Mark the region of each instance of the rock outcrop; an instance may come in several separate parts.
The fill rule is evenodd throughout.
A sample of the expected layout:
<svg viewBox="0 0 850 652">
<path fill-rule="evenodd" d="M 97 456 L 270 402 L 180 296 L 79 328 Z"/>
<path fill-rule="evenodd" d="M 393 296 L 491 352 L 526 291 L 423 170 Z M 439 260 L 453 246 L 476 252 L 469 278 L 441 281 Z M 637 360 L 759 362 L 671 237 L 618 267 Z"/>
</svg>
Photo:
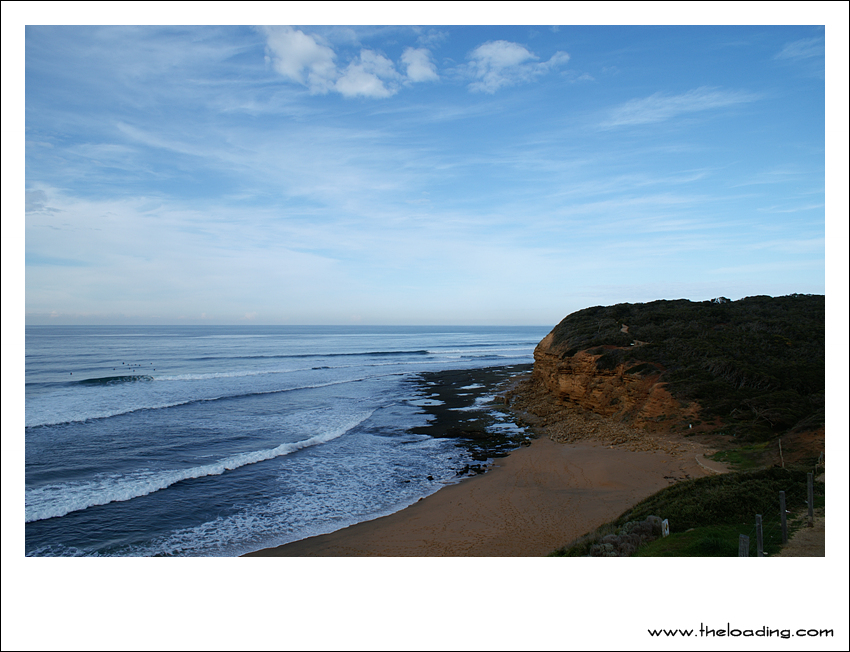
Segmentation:
<svg viewBox="0 0 850 652">
<path fill-rule="evenodd" d="M 553 331 L 540 342 L 533 353 L 535 361 L 532 382 L 543 386 L 555 400 L 643 429 L 654 430 L 664 423 L 668 430 L 671 422 L 682 423 L 698 420 L 699 408 L 695 403 L 682 404 L 673 397 L 660 379 L 663 371 L 661 365 L 633 360 L 611 366 L 598 364 L 603 355 L 623 347 L 608 346 L 582 350 L 570 350 L 567 339 L 556 343 Z"/>
</svg>

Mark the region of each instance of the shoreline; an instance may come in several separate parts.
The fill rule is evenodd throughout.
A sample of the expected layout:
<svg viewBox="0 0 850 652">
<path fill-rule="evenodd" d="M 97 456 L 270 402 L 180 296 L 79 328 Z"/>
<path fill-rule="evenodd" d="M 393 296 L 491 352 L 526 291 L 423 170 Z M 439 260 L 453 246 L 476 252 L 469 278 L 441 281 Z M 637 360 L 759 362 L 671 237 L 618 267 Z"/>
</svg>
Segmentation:
<svg viewBox="0 0 850 652">
<path fill-rule="evenodd" d="M 468 407 L 478 397 L 503 394 L 529 364 L 421 374 L 419 382 L 429 398 L 421 406 L 434 418 L 428 425 L 414 430 L 432 436 L 454 437 L 476 457 L 494 460 L 489 467 L 470 465 L 458 472 L 461 481 L 445 486 L 400 511 L 324 534 L 248 553 L 242 556 L 322 557 L 543 556 L 615 518 L 645 498 L 679 480 L 711 474 L 690 451 L 653 444 L 652 450 L 612 445 L 596 440 L 559 443 L 550 439 L 545 427 L 536 427 L 538 434 L 533 440 L 523 428 L 505 428 L 505 437 L 494 436 L 486 430 L 496 422 L 523 423 L 522 415 L 492 402 L 476 411 Z"/>
<path fill-rule="evenodd" d="M 665 474 L 685 471 L 688 465 L 677 468 L 677 460 L 664 453 L 637 452 L 594 445 L 560 444 L 543 437 L 499 460 L 487 473 L 450 485 L 394 514 L 358 524 L 330 533 L 251 553 L 244 556 L 317 557 L 528 557 L 543 556 L 615 518 L 641 500 L 671 484 Z"/>
</svg>

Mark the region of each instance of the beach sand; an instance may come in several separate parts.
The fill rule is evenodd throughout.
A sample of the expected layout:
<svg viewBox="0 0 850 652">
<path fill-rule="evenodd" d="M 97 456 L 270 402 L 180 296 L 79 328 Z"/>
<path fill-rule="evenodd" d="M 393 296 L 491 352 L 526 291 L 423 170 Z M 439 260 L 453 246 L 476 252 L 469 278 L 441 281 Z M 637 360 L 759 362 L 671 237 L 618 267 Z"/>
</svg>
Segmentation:
<svg viewBox="0 0 850 652">
<path fill-rule="evenodd" d="M 683 478 L 706 476 L 710 471 L 698 464 L 693 454 L 673 454 L 662 451 L 636 451 L 594 443 L 563 444 L 541 435 L 505 456 L 497 458 L 487 472 L 447 486 L 399 512 L 331 533 L 252 553 L 245 556 L 412 557 L 447 556 L 543 556 L 615 518 L 641 500 Z M 432 396 L 439 396 L 443 404 L 427 408 L 434 418 L 429 431 L 438 436 L 464 431 L 476 445 L 481 441 L 480 433 L 489 418 L 486 410 L 470 418 L 471 412 L 457 411 L 460 393 L 467 404 L 508 377 L 503 368 L 429 374 L 423 380 Z M 477 384 L 483 386 L 471 393 L 466 388 Z"/>
<path fill-rule="evenodd" d="M 688 474 L 697 478 L 706 473 L 697 464 L 662 453 L 637 452 L 600 446 L 559 444 L 544 437 L 496 461 L 489 472 L 444 488 L 397 513 L 328 534 L 253 553 L 247 556 L 377 556 L 404 557 L 453 556 L 544 556 L 574 539 L 617 517 L 636 503 L 670 484 L 671 478 Z"/>
</svg>

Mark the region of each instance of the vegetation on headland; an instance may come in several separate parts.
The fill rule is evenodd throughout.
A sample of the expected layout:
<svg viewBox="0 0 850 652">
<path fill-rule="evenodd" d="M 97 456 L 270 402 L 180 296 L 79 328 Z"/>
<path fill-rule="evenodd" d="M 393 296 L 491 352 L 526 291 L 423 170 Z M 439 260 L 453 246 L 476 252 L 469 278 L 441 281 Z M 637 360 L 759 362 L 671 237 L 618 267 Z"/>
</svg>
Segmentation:
<svg viewBox="0 0 850 652">
<path fill-rule="evenodd" d="M 702 420 L 710 421 L 717 430 L 749 442 L 765 442 L 787 433 L 818 429 L 824 425 L 825 353 L 825 303 L 823 295 L 794 295 L 780 297 L 756 296 L 734 301 L 722 298 L 709 301 L 663 300 L 642 304 L 621 304 L 588 308 L 569 315 L 554 329 L 551 347 L 565 358 L 583 350 L 600 356 L 595 363 L 599 369 L 612 369 L 623 363 L 626 373 L 641 376 L 656 375 L 678 401 L 698 403 Z"/>
<path fill-rule="evenodd" d="M 775 554 L 781 548 L 779 502 L 779 491 L 785 491 L 786 509 L 793 514 L 804 514 L 807 508 L 807 470 L 803 468 L 785 469 L 774 467 L 752 472 L 730 473 L 681 482 L 664 489 L 642 501 L 613 521 L 553 552 L 550 556 L 618 556 L 616 539 L 623 540 L 622 533 L 634 531 L 634 526 L 653 516 L 669 520 L 671 536 L 661 538 L 658 532 L 643 538 L 633 555 L 641 556 L 738 556 L 739 534 L 750 535 L 750 556 L 756 555 L 755 516 L 761 513 L 763 520 L 765 554 Z M 814 508 L 824 506 L 824 483 L 814 482 Z M 789 519 L 789 533 L 801 526 L 804 519 Z"/>
</svg>

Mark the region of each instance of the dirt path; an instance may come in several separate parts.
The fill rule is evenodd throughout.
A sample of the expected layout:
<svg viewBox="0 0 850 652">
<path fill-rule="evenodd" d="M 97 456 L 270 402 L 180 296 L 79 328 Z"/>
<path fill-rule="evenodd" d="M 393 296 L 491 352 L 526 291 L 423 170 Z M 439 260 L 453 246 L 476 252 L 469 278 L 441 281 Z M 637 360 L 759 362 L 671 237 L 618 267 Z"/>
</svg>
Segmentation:
<svg viewBox="0 0 850 652">
<path fill-rule="evenodd" d="M 776 556 L 781 557 L 825 557 L 825 509 L 821 508 L 814 511 L 814 522 L 813 527 L 803 527 L 796 532 Z"/>
</svg>

